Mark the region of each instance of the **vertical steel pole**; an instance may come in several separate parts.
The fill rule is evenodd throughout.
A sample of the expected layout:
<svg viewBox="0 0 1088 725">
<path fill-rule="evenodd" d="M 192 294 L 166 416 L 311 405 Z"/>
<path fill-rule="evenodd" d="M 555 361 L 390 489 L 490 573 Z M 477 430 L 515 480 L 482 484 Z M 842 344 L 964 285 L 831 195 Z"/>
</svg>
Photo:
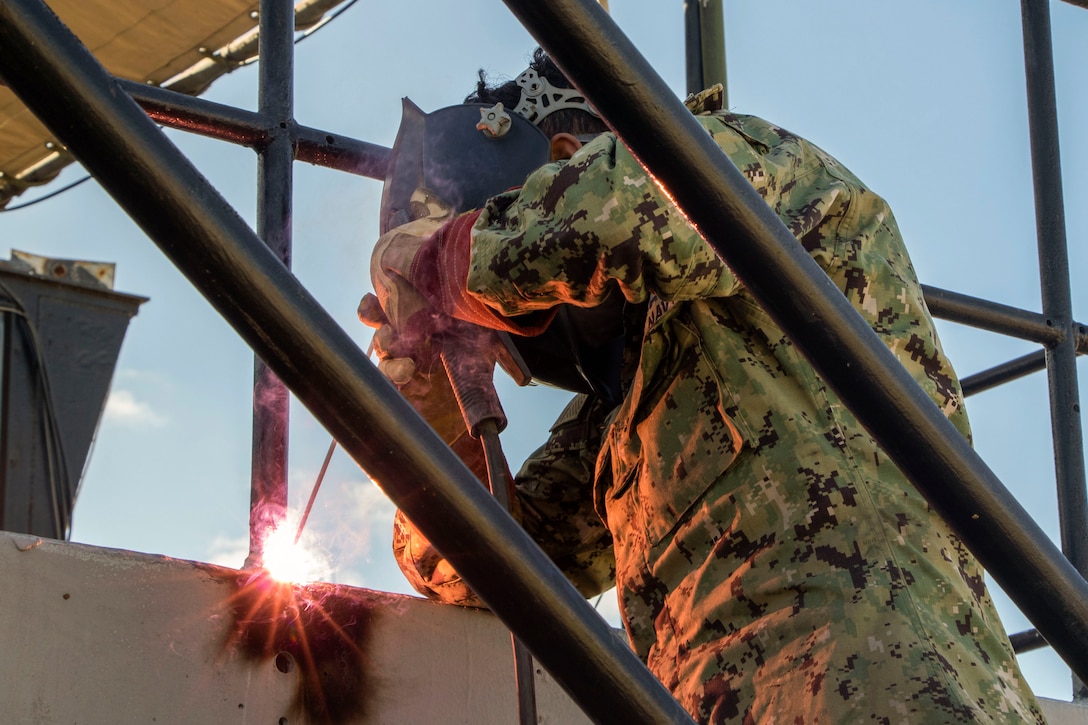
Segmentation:
<svg viewBox="0 0 1088 725">
<path fill-rule="evenodd" d="M 684 9 L 686 90 L 688 94 L 696 93 L 704 88 L 703 83 L 701 20 L 699 8 L 699 0 L 684 0 Z"/>
<path fill-rule="evenodd" d="M 1043 312 L 1049 324 L 1063 332 L 1063 339 L 1046 350 L 1062 550 L 1082 576 L 1088 576 L 1088 503 L 1076 363 L 1077 334 L 1072 312 L 1070 278 L 1064 212 L 1049 0 L 1021 0 L 1032 161 Z M 1081 701 L 1088 696 L 1085 685 L 1074 677 L 1074 698 Z"/>
<path fill-rule="evenodd" d="M 292 0 L 261 0 L 259 20 L 260 46 L 258 112 L 268 130 L 268 141 L 258 152 L 257 233 L 289 270 L 291 263 L 292 164 L 293 160 L 293 54 L 294 16 Z M 247 566 L 261 565 L 263 538 L 267 530 L 283 523 L 287 505 L 287 483 L 289 395 L 286 387 L 258 356 L 254 359 L 253 424 L 250 525 L 250 550 Z"/>
<path fill-rule="evenodd" d="M 688 94 L 695 93 L 719 83 L 727 90 L 724 24 L 722 0 L 684 0 L 686 62 L 686 81 Z M 726 91 L 725 106 L 728 107 L 728 95 Z"/>
</svg>

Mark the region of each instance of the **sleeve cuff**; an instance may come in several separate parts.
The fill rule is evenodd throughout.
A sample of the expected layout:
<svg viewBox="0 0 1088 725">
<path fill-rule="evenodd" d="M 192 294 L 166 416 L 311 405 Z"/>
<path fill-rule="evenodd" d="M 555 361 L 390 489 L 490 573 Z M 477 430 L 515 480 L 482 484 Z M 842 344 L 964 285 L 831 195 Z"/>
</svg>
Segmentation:
<svg viewBox="0 0 1088 725">
<path fill-rule="evenodd" d="M 467 292 L 467 279 L 471 264 L 471 231 L 481 212 L 477 210 L 457 216 L 441 227 L 421 246 L 412 263 L 409 273 L 409 283 L 443 313 L 455 318 L 487 328 L 524 336 L 538 335 L 548 327 L 556 310 L 544 310 L 521 316 L 505 317 Z"/>
</svg>

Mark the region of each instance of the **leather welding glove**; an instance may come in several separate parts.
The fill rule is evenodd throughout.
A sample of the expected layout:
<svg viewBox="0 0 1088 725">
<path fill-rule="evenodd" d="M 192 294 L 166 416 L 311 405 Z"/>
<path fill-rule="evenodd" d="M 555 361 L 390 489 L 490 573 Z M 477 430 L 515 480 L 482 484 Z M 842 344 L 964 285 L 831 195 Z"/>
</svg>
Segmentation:
<svg viewBox="0 0 1088 725">
<path fill-rule="evenodd" d="M 419 189 L 412 196 L 409 209 L 412 220 L 389 231 L 378 240 L 372 253 L 371 276 L 376 295 L 387 320 L 402 335 L 408 332 L 412 321 L 418 315 L 433 316 L 437 309 L 410 281 L 410 272 L 420 247 L 453 216 L 453 210 L 425 189 Z"/>
<path fill-rule="evenodd" d="M 373 348 L 379 360 L 378 368 L 396 387 L 438 434 L 478 476 L 487 476 L 479 443 L 471 439 L 448 377 L 441 361 L 438 337 L 420 329 L 417 338 L 407 339 L 398 333 L 381 307 L 377 296 L 367 293 L 359 304 L 358 315 L 363 323 L 375 328 Z"/>
</svg>

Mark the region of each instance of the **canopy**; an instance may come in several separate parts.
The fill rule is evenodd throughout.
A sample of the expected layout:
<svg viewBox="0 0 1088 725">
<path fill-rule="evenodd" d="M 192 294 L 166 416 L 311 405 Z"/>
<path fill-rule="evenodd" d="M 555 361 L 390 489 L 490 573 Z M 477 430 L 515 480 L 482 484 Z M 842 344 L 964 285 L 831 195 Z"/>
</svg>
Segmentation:
<svg viewBox="0 0 1088 725">
<path fill-rule="evenodd" d="M 214 79 L 253 59 L 257 49 L 258 0 L 48 0 L 48 5 L 108 70 L 118 77 L 151 84 L 194 95 L 203 92 Z M 22 104 L 10 90 L 0 86 L 0 208 L 30 186 L 46 183 L 73 159 L 45 127 Z M 345 0 L 302 0 L 295 5 L 296 29 L 309 28 L 325 20 L 325 13 Z"/>
</svg>

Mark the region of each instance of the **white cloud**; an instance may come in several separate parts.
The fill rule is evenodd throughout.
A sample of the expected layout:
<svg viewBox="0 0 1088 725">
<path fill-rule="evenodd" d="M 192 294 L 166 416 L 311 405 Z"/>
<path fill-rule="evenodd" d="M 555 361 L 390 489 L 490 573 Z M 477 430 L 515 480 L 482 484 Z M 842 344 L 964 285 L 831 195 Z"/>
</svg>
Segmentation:
<svg viewBox="0 0 1088 725">
<path fill-rule="evenodd" d="M 137 400 L 134 394 L 126 390 L 113 390 L 110 394 L 105 407 L 105 416 L 108 421 L 131 427 L 138 427 L 142 426 L 161 427 L 167 423 L 166 417 L 154 411 L 147 403 Z"/>
<path fill-rule="evenodd" d="M 249 536 L 233 538 L 224 536 L 217 536 L 208 547 L 207 556 L 207 563 L 233 568 L 241 568 L 249 553 Z"/>
</svg>

